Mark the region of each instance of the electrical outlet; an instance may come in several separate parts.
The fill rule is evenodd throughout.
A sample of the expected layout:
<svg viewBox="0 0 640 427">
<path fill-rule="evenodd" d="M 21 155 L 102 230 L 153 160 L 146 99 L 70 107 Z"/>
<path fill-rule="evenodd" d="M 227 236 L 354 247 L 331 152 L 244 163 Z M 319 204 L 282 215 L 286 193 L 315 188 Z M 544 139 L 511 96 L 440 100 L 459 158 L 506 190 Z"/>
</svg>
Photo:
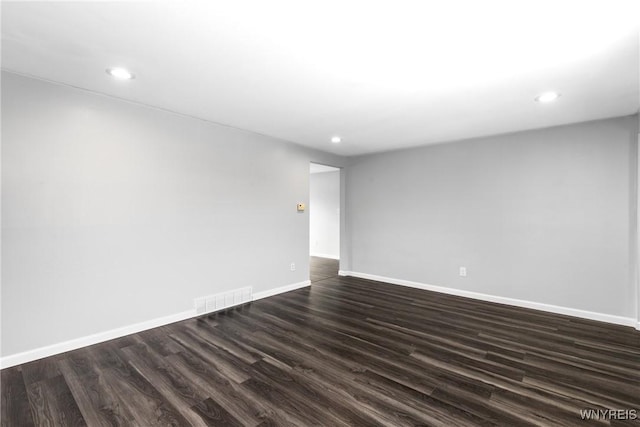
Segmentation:
<svg viewBox="0 0 640 427">
<path fill-rule="evenodd" d="M 290 268 L 291 271 L 296 271 L 296 267 L 295 263 L 291 263 Z"/>
<path fill-rule="evenodd" d="M 459 270 L 459 275 L 462 277 L 466 277 L 467 275 L 467 268 L 465 267 L 460 267 Z"/>
</svg>

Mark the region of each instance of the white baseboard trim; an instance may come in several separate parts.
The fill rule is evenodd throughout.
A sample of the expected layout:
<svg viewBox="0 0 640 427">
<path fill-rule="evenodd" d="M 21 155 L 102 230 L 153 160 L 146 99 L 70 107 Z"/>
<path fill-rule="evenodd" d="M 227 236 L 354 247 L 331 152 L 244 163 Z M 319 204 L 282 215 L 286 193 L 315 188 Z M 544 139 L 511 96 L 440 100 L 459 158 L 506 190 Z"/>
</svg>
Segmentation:
<svg viewBox="0 0 640 427">
<path fill-rule="evenodd" d="M 350 271 L 339 271 L 339 276 L 349 276 L 377 281 L 431 291 L 486 301 L 532 309 L 577 317 L 620 325 L 635 327 L 640 330 L 640 323 L 637 323 L 635 319 L 619 316 L 548 304 L 516 299 L 451 288 L 392 278 L 370 274 Z"/>
<path fill-rule="evenodd" d="M 301 282 L 276 288 L 256 293 L 253 294 L 253 301 L 265 298 L 305 287 L 307 287 L 311 285 L 310 279 L 305 281 Z"/>
<path fill-rule="evenodd" d="M 326 258 L 331 259 L 338 260 L 340 259 L 339 255 L 335 255 L 319 253 L 310 253 L 310 256 L 317 257 Z"/>
<path fill-rule="evenodd" d="M 2 369 L 36 360 L 69 351 L 143 331 L 187 319 L 196 316 L 195 309 L 130 325 L 66 341 L 11 355 L 0 358 L 0 367 Z"/>
<path fill-rule="evenodd" d="M 191 309 L 183 312 L 138 323 L 62 342 L 11 355 L 5 356 L 0 358 L 0 369 L 7 368 L 58 354 L 114 339 L 184 320 L 198 316 L 195 309 Z M 310 286 L 310 280 L 302 282 L 288 285 L 257 293 L 253 295 L 253 301 L 297 289 L 308 286 Z"/>
</svg>

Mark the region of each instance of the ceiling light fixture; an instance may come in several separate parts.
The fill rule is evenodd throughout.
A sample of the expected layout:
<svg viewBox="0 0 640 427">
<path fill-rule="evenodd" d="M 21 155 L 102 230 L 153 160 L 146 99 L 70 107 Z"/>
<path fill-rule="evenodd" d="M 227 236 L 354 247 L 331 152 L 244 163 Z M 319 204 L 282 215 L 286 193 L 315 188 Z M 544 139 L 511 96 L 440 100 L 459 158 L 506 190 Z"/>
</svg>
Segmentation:
<svg viewBox="0 0 640 427">
<path fill-rule="evenodd" d="M 535 98 L 535 101 L 541 103 L 547 103 L 552 102 L 556 100 L 560 97 L 560 94 L 556 92 L 546 92 L 539 95 Z"/>
<path fill-rule="evenodd" d="M 118 67 L 114 67 L 112 68 L 107 68 L 106 70 L 107 74 L 108 74 L 113 77 L 122 80 L 130 80 L 135 78 L 135 75 L 126 69 L 124 68 Z"/>
<path fill-rule="evenodd" d="M 336 144 L 341 142 L 341 137 L 337 136 L 334 136 L 331 138 L 331 142 Z"/>
</svg>

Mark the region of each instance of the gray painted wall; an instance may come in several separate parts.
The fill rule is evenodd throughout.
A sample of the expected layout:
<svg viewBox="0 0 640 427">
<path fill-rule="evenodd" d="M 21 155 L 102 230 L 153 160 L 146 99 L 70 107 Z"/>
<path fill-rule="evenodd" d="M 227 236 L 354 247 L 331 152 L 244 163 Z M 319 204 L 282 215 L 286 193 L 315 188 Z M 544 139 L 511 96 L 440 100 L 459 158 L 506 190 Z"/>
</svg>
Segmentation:
<svg viewBox="0 0 640 427">
<path fill-rule="evenodd" d="M 340 252 L 340 171 L 315 173 L 310 175 L 310 201 L 309 206 L 310 228 L 310 255 L 328 256 L 334 258 L 339 258 Z"/>
<path fill-rule="evenodd" d="M 309 215 L 295 212 L 297 202 L 309 203 L 309 161 L 342 166 L 344 159 L 266 137 L 50 83 L 2 73 L 2 350 L 4 356 L 189 310 L 193 307 L 193 298 L 250 285 L 257 292 L 308 280 Z M 298 264 L 295 272 L 290 271 L 290 262 Z"/>
<path fill-rule="evenodd" d="M 635 198 L 632 197 L 632 204 L 635 199 L 635 213 L 631 214 L 634 215 L 635 221 L 632 228 L 632 245 L 631 254 L 632 260 L 636 260 L 633 264 L 633 280 L 636 286 L 636 329 L 640 330 L 640 273 L 639 269 L 640 265 L 640 235 L 639 231 L 640 225 L 640 154 L 640 117 L 638 121 L 636 155 L 636 169 L 635 180 L 633 183 L 635 186 L 632 194 Z"/>
<path fill-rule="evenodd" d="M 346 182 L 347 201 L 346 210 L 351 256 L 350 263 L 342 269 L 499 296 L 633 318 L 635 312 L 632 252 L 635 202 L 635 176 L 637 120 L 634 116 L 431 146 L 354 158 L 348 168 Z M 467 266 L 468 277 L 459 277 L 459 266 Z"/>
<path fill-rule="evenodd" d="M 189 310 L 195 297 L 250 285 L 258 292 L 308 279 L 309 215 L 296 213 L 295 203 L 309 203 L 309 161 L 345 167 L 345 159 L 270 138 L 33 79 L 2 72 L 2 356 Z M 628 317 L 634 316 L 632 252 L 635 215 L 635 164 L 637 157 L 637 117 L 628 117 L 355 158 L 341 173 L 341 269 L 361 272 Z M 460 265 L 468 267 L 468 278 L 457 276 Z M 289 263 L 296 262 L 298 271 L 289 272 Z"/>
</svg>

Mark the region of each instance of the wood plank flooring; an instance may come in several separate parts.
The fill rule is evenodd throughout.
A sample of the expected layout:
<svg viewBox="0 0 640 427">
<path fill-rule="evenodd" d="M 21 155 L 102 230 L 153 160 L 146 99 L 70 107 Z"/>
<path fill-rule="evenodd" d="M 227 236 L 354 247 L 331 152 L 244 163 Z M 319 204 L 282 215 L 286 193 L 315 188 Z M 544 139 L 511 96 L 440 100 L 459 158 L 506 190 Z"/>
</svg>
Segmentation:
<svg viewBox="0 0 640 427">
<path fill-rule="evenodd" d="M 325 258 L 311 256 L 310 261 L 310 279 L 312 283 L 325 279 L 337 277 L 339 261 Z"/>
<path fill-rule="evenodd" d="M 181 322 L 1 371 L 1 426 L 415 426 L 640 425 L 639 420 L 580 420 L 580 409 L 640 410 L 640 334 L 634 329 L 352 278 L 337 277 L 337 261 L 312 258 L 312 287 L 265 299 L 232 310 Z"/>
</svg>

